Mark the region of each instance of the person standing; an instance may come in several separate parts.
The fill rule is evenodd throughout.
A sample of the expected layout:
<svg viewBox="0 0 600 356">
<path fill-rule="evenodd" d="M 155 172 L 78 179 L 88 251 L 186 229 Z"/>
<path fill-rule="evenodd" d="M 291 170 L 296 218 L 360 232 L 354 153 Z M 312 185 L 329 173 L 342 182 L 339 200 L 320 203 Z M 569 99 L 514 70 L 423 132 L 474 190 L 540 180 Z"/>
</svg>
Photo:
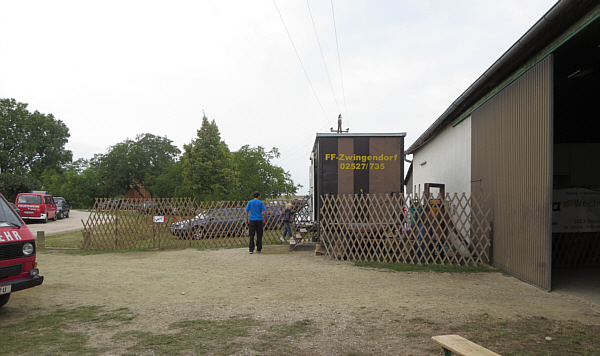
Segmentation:
<svg viewBox="0 0 600 356">
<path fill-rule="evenodd" d="M 292 232 L 290 224 L 293 220 L 293 215 L 297 212 L 292 210 L 292 204 L 290 203 L 286 203 L 285 207 L 285 211 L 283 213 L 283 217 L 282 219 L 284 226 L 283 236 L 279 239 L 284 243 L 286 242 L 285 237 L 289 235 L 290 238 L 292 238 Z"/>
<path fill-rule="evenodd" d="M 255 245 L 254 236 L 256 233 L 256 247 L 257 253 L 261 253 L 262 247 L 262 240 L 264 225 L 266 218 L 265 214 L 266 208 L 264 204 L 260 199 L 261 195 L 257 190 L 254 194 L 254 199 L 249 201 L 245 209 L 246 217 L 246 222 L 249 227 L 249 252 L 251 255 L 254 251 Z"/>
</svg>

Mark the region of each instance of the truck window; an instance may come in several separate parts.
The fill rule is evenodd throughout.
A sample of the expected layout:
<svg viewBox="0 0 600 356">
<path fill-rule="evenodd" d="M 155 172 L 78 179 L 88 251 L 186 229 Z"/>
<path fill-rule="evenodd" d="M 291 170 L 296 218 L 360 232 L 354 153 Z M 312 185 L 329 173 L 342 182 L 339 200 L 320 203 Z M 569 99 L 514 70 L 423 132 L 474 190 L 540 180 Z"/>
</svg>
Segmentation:
<svg viewBox="0 0 600 356">
<path fill-rule="evenodd" d="M 18 199 L 18 203 L 21 204 L 40 204 L 42 203 L 41 196 L 37 195 L 20 195 Z"/>
<path fill-rule="evenodd" d="M 0 227 L 12 226 L 19 227 L 23 226 L 23 224 L 14 211 L 4 199 L 0 199 Z"/>
</svg>

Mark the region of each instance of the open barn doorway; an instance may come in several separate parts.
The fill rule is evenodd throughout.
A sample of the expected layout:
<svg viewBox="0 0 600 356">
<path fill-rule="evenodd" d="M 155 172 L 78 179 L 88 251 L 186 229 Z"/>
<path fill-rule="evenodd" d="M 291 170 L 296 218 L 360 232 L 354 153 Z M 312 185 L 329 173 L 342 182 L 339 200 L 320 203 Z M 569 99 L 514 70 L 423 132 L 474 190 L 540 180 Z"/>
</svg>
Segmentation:
<svg viewBox="0 0 600 356">
<path fill-rule="evenodd" d="M 552 290 L 580 291 L 600 302 L 600 99 L 600 28 L 600 20 L 596 19 L 562 45 L 554 54 L 554 127 L 552 241 Z"/>
</svg>

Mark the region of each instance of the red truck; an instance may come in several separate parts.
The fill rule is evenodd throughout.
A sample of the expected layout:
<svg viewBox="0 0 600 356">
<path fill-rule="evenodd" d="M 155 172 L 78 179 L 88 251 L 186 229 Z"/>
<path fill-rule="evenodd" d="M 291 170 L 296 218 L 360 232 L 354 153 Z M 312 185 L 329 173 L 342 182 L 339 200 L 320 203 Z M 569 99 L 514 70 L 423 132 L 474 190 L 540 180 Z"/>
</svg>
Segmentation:
<svg viewBox="0 0 600 356">
<path fill-rule="evenodd" d="M 57 219 L 57 206 L 52 196 L 48 192 L 40 191 L 34 191 L 27 193 L 18 193 L 15 203 L 17 206 L 21 213 L 21 217 L 26 220 L 39 220 L 45 223 L 50 219 L 56 221 Z"/>
<path fill-rule="evenodd" d="M 35 238 L 20 216 L 0 193 L 0 307 L 7 303 L 10 297 L 11 293 L 41 285 L 45 277 L 39 275 L 39 271 L 37 267 Z"/>
</svg>

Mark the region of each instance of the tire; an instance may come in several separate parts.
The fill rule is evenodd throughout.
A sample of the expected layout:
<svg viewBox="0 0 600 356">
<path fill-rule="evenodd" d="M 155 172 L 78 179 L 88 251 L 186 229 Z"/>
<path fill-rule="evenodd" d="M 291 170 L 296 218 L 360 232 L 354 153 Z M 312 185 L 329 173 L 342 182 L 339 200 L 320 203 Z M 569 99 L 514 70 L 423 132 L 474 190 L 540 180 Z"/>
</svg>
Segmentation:
<svg viewBox="0 0 600 356">
<path fill-rule="evenodd" d="M 63 219 L 64 217 L 62 210 L 59 214 L 56 215 L 58 215 L 58 219 Z"/>
<path fill-rule="evenodd" d="M 56 213 L 52 219 L 52 221 L 57 221 L 58 217 Z"/>
<path fill-rule="evenodd" d="M 8 302 L 10 298 L 11 293 L 6 294 L 0 295 L 0 308 Z"/>
<path fill-rule="evenodd" d="M 48 221 L 47 214 L 42 222 L 44 223 L 47 223 Z"/>
<path fill-rule="evenodd" d="M 65 218 L 69 218 L 70 211 L 69 210 L 65 216 Z"/>
</svg>

